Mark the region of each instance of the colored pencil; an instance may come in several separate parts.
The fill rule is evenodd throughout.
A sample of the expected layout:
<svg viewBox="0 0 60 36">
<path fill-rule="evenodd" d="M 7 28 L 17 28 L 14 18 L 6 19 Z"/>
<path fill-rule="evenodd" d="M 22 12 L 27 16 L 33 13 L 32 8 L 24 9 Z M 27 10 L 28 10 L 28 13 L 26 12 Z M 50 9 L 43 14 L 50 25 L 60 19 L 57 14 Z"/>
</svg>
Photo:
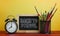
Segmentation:
<svg viewBox="0 0 60 36">
<path fill-rule="evenodd" d="M 54 10 L 56 6 L 56 3 L 53 8 L 50 12 L 50 16 Z"/>
<path fill-rule="evenodd" d="M 37 9 L 36 6 L 34 7 L 38 15 L 39 16 L 41 15 L 39 14 Z"/>
<path fill-rule="evenodd" d="M 53 8 L 50 12 L 50 14 L 48 11 L 47 19 L 49 19 L 49 18 L 52 14 L 55 8 L 56 4 L 55 4 Z"/>
<path fill-rule="evenodd" d="M 57 9 L 56 9 L 53 14 L 49 17 L 47 21 L 51 20 L 51 19 L 54 15 L 56 13 Z"/>
</svg>

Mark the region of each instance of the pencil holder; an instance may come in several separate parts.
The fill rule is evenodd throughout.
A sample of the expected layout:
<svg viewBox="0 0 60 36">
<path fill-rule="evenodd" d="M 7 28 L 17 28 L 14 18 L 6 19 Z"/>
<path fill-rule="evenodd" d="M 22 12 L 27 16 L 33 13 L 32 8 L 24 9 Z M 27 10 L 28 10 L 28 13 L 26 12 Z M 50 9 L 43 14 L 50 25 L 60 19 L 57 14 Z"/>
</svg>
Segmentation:
<svg viewBox="0 0 60 36">
<path fill-rule="evenodd" d="M 43 34 L 50 34 L 51 32 L 51 19 L 50 21 L 46 21 L 40 20 L 40 33 Z"/>
</svg>

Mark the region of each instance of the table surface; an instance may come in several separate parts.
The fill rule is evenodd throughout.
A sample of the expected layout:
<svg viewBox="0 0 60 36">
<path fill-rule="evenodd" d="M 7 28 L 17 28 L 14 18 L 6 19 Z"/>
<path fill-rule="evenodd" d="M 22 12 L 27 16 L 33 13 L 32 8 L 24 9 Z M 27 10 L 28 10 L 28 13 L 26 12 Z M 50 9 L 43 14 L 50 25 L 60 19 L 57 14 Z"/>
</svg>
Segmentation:
<svg viewBox="0 0 60 36">
<path fill-rule="evenodd" d="M 32 33 L 21 33 L 9 34 L 3 31 L 0 31 L 0 36 L 60 36 L 60 31 L 52 31 L 51 34 L 44 34 Z"/>
</svg>

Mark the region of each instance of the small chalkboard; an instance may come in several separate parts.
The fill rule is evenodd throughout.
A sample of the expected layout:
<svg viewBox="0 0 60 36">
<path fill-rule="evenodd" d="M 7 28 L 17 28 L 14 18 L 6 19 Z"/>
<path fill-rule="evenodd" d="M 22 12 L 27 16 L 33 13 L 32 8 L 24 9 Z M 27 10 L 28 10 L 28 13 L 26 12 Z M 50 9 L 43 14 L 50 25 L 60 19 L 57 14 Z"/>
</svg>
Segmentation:
<svg viewBox="0 0 60 36">
<path fill-rule="evenodd" d="M 39 25 L 39 20 L 38 16 L 19 16 L 19 30 L 38 30 L 39 28 L 38 23 Z"/>
</svg>

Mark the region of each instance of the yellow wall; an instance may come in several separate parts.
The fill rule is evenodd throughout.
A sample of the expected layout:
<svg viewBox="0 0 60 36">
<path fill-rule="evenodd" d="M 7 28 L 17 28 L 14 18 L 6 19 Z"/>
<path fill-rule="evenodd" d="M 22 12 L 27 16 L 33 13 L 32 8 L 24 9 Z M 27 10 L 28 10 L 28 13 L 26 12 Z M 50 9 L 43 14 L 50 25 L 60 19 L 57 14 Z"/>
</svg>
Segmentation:
<svg viewBox="0 0 60 36">
<path fill-rule="evenodd" d="M 4 30 L 5 24 L 5 20 L 8 15 L 15 15 L 13 16 L 17 17 L 17 15 L 26 14 L 37 14 L 34 8 L 35 5 L 38 9 L 40 14 L 40 11 L 43 12 L 46 10 L 48 11 L 53 7 L 56 2 L 57 4 L 56 8 L 58 8 L 57 12 L 55 14 L 52 19 L 51 24 L 51 30 L 54 31 L 59 31 L 60 29 L 60 18 L 59 20 L 60 16 L 59 13 L 60 15 L 60 0 L 0 0 L 0 31 L 4 31 L 5 29 Z"/>
</svg>

